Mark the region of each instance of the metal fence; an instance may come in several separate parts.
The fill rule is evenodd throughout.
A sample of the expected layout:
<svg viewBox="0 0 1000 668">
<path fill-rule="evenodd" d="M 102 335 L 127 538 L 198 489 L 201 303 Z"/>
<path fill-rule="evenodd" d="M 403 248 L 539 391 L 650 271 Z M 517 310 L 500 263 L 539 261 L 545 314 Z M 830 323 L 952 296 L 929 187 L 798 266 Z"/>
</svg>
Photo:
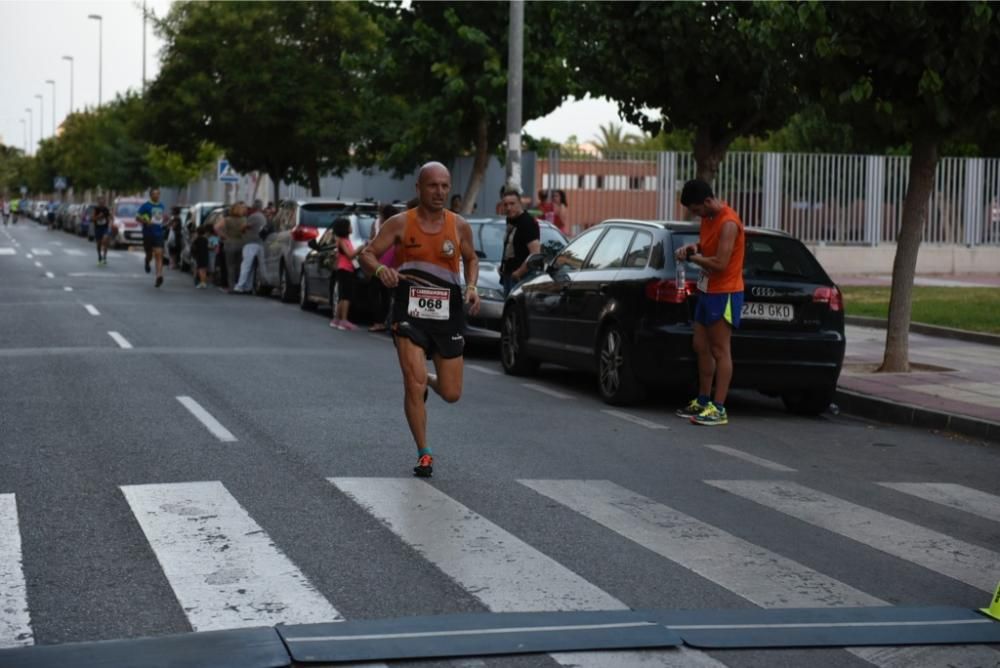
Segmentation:
<svg viewBox="0 0 1000 668">
<path fill-rule="evenodd" d="M 778 229 L 811 243 L 872 246 L 896 240 L 909 178 L 909 157 L 829 154 L 794 154 L 731 152 L 722 161 L 714 185 L 718 194 L 738 211 L 747 225 Z M 566 157 L 553 150 L 546 159 L 536 161 L 535 181 L 539 189 L 563 190 L 570 213 L 570 226 L 575 232 L 608 218 L 683 219 L 687 216 L 678 201 L 683 182 L 697 176 L 693 154 L 676 152 L 644 152 L 614 153 L 603 156 L 582 155 Z M 1000 159 L 968 158 L 944 158 L 939 162 L 924 231 L 924 242 L 971 246 L 1000 244 Z"/>
</svg>

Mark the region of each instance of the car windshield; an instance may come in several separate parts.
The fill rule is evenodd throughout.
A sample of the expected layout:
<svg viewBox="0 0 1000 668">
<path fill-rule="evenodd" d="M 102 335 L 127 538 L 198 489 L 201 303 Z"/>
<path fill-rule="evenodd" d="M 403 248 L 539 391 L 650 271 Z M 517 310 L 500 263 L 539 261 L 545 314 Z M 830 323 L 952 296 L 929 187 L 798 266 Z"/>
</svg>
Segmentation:
<svg viewBox="0 0 1000 668">
<path fill-rule="evenodd" d="M 299 224 L 303 226 L 311 227 L 324 228 L 330 227 L 336 218 L 347 213 L 348 208 L 340 203 L 333 203 L 329 204 L 306 204 L 301 206 Z"/>
<path fill-rule="evenodd" d="M 477 250 L 482 251 L 485 255 L 485 260 L 491 262 L 501 262 L 503 255 L 503 248 L 506 232 L 506 223 L 482 223 L 470 222 Z M 551 257 L 566 245 L 566 240 L 555 228 L 545 225 L 540 225 L 540 243 L 542 252 Z"/>
<path fill-rule="evenodd" d="M 367 240 L 371 238 L 371 231 L 376 219 L 374 216 L 364 214 L 355 216 L 353 223 L 354 233 L 354 237 L 363 240 Z"/>
<path fill-rule="evenodd" d="M 127 202 L 129 203 L 119 203 L 116 208 L 115 213 L 116 216 L 124 218 L 134 218 L 136 215 L 140 206 L 140 203 Z"/>
</svg>

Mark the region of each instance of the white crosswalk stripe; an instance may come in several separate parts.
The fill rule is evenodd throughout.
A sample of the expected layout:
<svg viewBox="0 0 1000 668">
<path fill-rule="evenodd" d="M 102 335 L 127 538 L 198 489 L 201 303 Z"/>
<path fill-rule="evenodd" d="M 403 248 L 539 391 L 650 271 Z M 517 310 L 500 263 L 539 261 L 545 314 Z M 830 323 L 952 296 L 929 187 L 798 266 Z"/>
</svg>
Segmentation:
<svg viewBox="0 0 1000 668">
<path fill-rule="evenodd" d="M 15 248 L 9 247 L 0 247 L 0 255 L 16 255 L 17 252 Z"/>
<path fill-rule="evenodd" d="M 922 483 L 899 483 L 881 482 L 882 486 L 929 501 L 950 507 L 982 517 L 1000 523 L 1000 496 L 993 495 L 957 484 L 928 482 Z"/>
<path fill-rule="evenodd" d="M 758 605 L 767 608 L 870 606 L 888 605 L 884 601 L 773 552 L 755 545 L 715 527 L 607 481 L 555 480 L 519 480 L 522 484 Z M 1000 655 L 982 647 L 850 648 L 850 652 L 874 665 L 890 668 L 905 666 L 960 666 L 972 668 L 1000 661 Z"/>
<path fill-rule="evenodd" d="M 33 254 L 37 256 L 51 256 L 52 254 L 51 250 L 47 249 L 40 249 L 36 248 L 32 250 Z"/>
<path fill-rule="evenodd" d="M 22 568 L 22 549 L 15 494 L 0 494 L 0 647 L 11 647 L 28 646 L 34 644 L 26 593 L 26 584 Z"/>
<path fill-rule="evenodd" d="M 331 478 L 330 482 L 353 499 L 395 534 L 493 611 L 602 610 L 626 609 L 624 604 L 562 565 L 428 484 L 414 479 L 368 478 Z M 589 652 L 552 654 L 558 663 L 568 666 L 724 666 L 704 653 L 684 649 L 640 652 Z"/>
<path fill-rule="evenodd" d="M 67 255 L 76 256 L 83 256 L 86 254 L 83 250 L 77 249 L 64 249 L 64 251 Z"/>
<path fill-rule="evenodd" d="M 219 481 L 202 482 L 121 486 L 122 491 L 152 548 L 192 627 L 197 631 L 217 630 L 282 624 L 300 624 L 338 621 L 342 616 L 313 586 L 306 577 L 273 543 L 264 531 Z"/>
<path fill-rule="evenodd" d="M 791 482 L 729 480 L 725 481 L 705 481 L 709 484 L 814 525 L 991 593 L 1000 579 L 1000 554 L 929 529 Z"/>
</svg>

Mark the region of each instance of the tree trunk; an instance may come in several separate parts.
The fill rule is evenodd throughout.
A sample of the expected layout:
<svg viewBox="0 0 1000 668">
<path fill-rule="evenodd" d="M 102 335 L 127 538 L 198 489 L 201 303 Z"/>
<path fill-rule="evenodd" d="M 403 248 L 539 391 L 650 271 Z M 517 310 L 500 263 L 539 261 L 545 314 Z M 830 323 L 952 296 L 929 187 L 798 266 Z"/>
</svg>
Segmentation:
<svg viewBox="0 0 1000 668">
<path fill-rule="evenodd" d="M 475 155 L 473 169 L 463 198 L 462 209 L 462 214 L 467 215 L 472 213 L 476 198 L 484 180 L 489 160 L 488 129 L 488 116 L 484 111 L 480 116 L 477 126 L 475 144 Z"/>
<path fill-rule="evenodd" d="M 312 160 L 308 166 L 308 177 L 310 190 L 313 197 L 321 197 L 320 182 L 320 178 L 318 164 Z"/>
<path fill-rule="evenodd" d="M 697 178 L 701 179 L 710 184 L 713 182 L 730 143 L 728 140 L 716 140 L 712 135 L 711 129 L 706 127 L 697 127 L 693 145 L 693 152 L 696 163 Z"/>
<path fill-rule="evenodd" d="M 885 353 L 879 372 L 908 372 L 910 368 L 908 356 L 908 337 L 912 308 L 912 291 L 919 248 L 928 212 L 928 205 L 938 161 L 938 139 L 928 136 L 920 136 L 914 140 L 911 158 L 908 189 L 903 206 L 901 227 L 897 239 L 897 248 L 894 260 Z"/>
</svg>

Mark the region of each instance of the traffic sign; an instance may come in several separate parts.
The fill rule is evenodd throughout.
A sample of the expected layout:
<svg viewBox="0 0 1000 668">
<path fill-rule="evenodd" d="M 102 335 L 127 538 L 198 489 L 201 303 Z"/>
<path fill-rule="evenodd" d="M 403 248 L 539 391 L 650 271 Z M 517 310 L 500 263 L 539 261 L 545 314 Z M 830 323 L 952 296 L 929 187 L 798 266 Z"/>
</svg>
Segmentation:
<svg viewBox="0 0 1000 668">
<path fill-rule="evenodd" d="M 218 160 L 217 179 L 218 181 L 224 183 L 238 183 L 240 179 L 240 175 L 233 170 L 228 160 L 224 159 Z"/>
<path fill-rule="evenodd" d="M 59 191 L 67 189 L 67 181 L 65 177 L 59 176 L 54 177 L 54 189 Z"/>
<path fill-rule="evenodd" d="M 22 196 L 27 194 L 28 190 L 27 186 L 23 185 L 20 187 L 20 191 Z"/>
</svg>

